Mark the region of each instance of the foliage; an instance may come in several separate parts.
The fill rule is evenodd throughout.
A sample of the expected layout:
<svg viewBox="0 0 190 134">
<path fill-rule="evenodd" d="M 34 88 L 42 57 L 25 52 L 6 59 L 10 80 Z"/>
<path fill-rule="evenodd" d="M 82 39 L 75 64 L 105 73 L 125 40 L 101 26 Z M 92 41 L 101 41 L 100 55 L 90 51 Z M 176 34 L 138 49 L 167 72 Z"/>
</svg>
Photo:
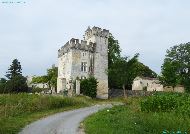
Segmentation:
<svg viewBox="0 0 190 134">
<path fill-rule="evenodd" d="M 93 77 L 89 77 L 89 78 L 83 80 L 82 79 L 80 84 L 81 92 L 81 93 L 87 96 L 94 98 L 96 98 L 97 92 L 97 84 L 98 84 L 97 80 Z"/>
<path fill-rule="evenodd" d="M 8 79 L 5 83 L 5 79 L 4 82 L 4 83 L 2 87 L 3 89 L 4 87 L 3 93 L 7 93 L 12 92 L 16 93 L 21 92 L 26 92 L 28 91 L 28 87 L 26 82 L 26 78 L 23 76 L 22 75 L 21 69 L 22 70 L 20 63 L 17 59 L 14 59 L 11 65 L 10 64 L 10 68 L 9 68 L 7 73 L 6 76 Z"/>
<path fill-rule="evenodd" d="M 163 85 L 166 86 L 172 86 L 174 88 L 176 85 L 181 84 L 180 79 L 180 75 L 176 74 L 176 70 L 178 69 L 179 65 L 178 63 L 174 62 L 170 62 L 167 60 L 165 60 L 164 65 L 162 67 L 162 76 L 159 78 Z"/>
<path fill-rule="evenodd" d="M 118 85 L 119 86 L 124 88 L 125 90 L 125 87 L 129 87 L 131 86 L 134 79 L 136 77 L 135 66 L 138 60 L 137 61 L 138 55 L 138 54 L 136 55 L 132 58 L 130 59 L 127 57 L 117 59 L 113 65 L 109 70 L 110 73 L 113 74 L 115 80 Z"/>
<path fill-rule="evenodd" d="M 3 78 L 1 78 L 0 81 L 0 93 L 4 93 L 4 91 L 7 80 Z"/>
<path fill-rule="evenodd" d="M 7 81 L 5 86 L 4 93 L 5 93 L 14 92 L 12 93 L 27 92 L 28 91 L 28 87 L 26 82 L 26 78 L 20 75 L 16 76 L 15 75 L 12 79 Z"/>
<path fill-rule="evenodd" d="M 178 114 L 187 115 L 190 117 L 190 96 L 189 94 L 171 93 L 159 93 L 161 94 L 156 94 L 147 98 L 141 102 L 141 109 L 142 111 L 151 112 L 170 112 L 172 111 L 178 113 Z"/>
<path fill-rule="evenodd" d="M 5 95 L 0 95 L 0 133 L 3 134 L 16 134 L 22 128 L 31 122 L 48 115 L 58 112 L 62 112 L 66 110 L 83 107 L 91 105 L 91 103 L 93 103 L 91 99 L 82 97 L 69 98 L 61 96 L 40 95 L 32 94 L 3 94 Z"/>
<path fill-rule="evenodd" d="M 137 62 L 135 67 L 136 71 L 135 71 L 138 77 L 139 76 L 148 77 L 152 78 L 156 78 L 157 76 L 158 75 L 147 66 L 140 62 Z"/>
<path fill-rule="evenodd" d="M 120 48 L 118 40 L 114 40 L 116 39 L 112 36 L 114 35 L 110 35 L 108 39 L 108 67 L 110 68 L 114 63 L 117 59 L 121 57 L 120 52 L 121 54 L 121 48 Z"/>
<path fill-rule="evenodd" d="M 50 87 L 54 87 L 56 90 L 57 86 L 57 82 L 58 72 L 58 68 L 57 67 L 53 67 L 53 68 L 47 70 L 47 78 L 48 76 L 49 84 L 52 86 Z"/>
<path fill-rule="evenodd" d="M 130 62 L 128 63 L 126 62 L 130 61 L 130 59 L 126 57 L 121 57 L 121 50 L 119 44 L 119 43 L 111 34 L 108 39 L 108 76 L 109 88 L 120 88 L 124 85 L 122 84 L 125 83 L 125 85 L 129 91 L 132 87 L 132 82 L 137 76 L 141 76 L 154 78 L 157 77 L 157 74 L 148 67 L 146 66 L 142 63 L 137 60 L 138 56 L 138 54 L 135 55 L 131 60 L 133 62 L 136 56 L 136 60 L 135 63 L 132 63 L 134 64 L 129 66 L 131 66 L 130 69 L 128 69 Z M 128 80 L 126 82 L 125 80 L 127 76 L 128 78 Z M 126 73 L 130 75 L 126 76 L 125 75 Z M 120 82 L 124 80 L 125 82 Z M 116 79 L 116 75 L 118 76 Z M 120 80 L 117 79 L 119 78 Z M 122 78 L 123 80 L 121 80 Z"/>
<path fill-rule="evenodd" d="M 48 77 L 46 76 L 36 76 L 38 77 L 33 77 L 32 79 L 32 83 L 37 84 L 41 84 L 39 83 L 46 84 L 48 81 Z"/>
<path fill-rule="evenodd" d="M 7 73 L 6 76 L 8 79 L 11 79 L 15 77 L 15 76 L 22 75 L 22 70 L 20 62 L 16 59 L 15 58 L 10 66 L 10 68 L 9 68 Z"/>
<path fill-rule="evenodd" d="M 118 58 L 119 59 L 121 56 L 121 48 L 120 48 L 118 40 L 114 40 L 116 39 L 112 36 L 114 35 L 110 35 L 108 39 L 108 70 L 112 69 L 114 65 L 114 64 Z M 108 78 L 109 86 L 110 88 L 114 88 L 117 84 L 115 80 L 114 74 L 110 71 L 108 71 Z"/>
<path fill-rule="evenodd" d="M 57 85 L 57 81 L 58 69 L 57 67 L 52 67 L 54 68 L 47 69 L 47 75 L 35 77 L 32 79 L 32 83 L 37 84 L 41 83 L 45 84 L 49 85 L 48 86 L 50 90 L 52 86 L 53 87 L 56 89 Z"/>
<path fill-rule="evenodd" d="M 165 129 L 169 132 L 175 132 L 180 131 L 190 133 L 190 128 L 189 126 L 190 122 L 190 118 L 185 116 L 180 115 L 172 112 L 157 112 L 159 113 L 152 112 L 146 113 L 148 112 L 141 112 L 140 107 L 140 102 L 145 98 L 128 98 L 126 101 L 127 105 L 121 106 L 116 106 L 110 109 L 106 109 L 95 114 L 87 118 L 84 122 L 85 132 L 88 134 L 161 134 Z"/>
<path fill-rule="evenodd" d="M 178 45 L 172 47 L 168 50 L 167 51 L 166 57 L 162 66 L 162 74 L 160 78 L 163 84 L 166 85 L 172 85 L 173 87 L 177 85 L 177 84 L 181 84 L 185 86 L 185 87 L 188 92 L 188 88 L 190 91 L 190 43 L 187 43 Z"/>
</svg>

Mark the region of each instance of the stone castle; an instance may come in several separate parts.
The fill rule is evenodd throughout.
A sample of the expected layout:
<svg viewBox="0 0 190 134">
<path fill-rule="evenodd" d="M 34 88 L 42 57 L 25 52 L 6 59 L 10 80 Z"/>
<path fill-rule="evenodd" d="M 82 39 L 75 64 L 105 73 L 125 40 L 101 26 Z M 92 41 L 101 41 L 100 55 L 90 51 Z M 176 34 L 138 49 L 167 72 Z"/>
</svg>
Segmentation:
<svg viewBox="0 0 190 134">
<path fill-rule="evenodd" d="M 108 68 L 108 43 L 109 31 L 105 29 L 102 29 L 98 27 L 92 27 L 94 28 L 87 27 L 89 28 L 85 31 L 84 40 L 79 41 L 79 39 L 75 39 L 73 38 L 69 41 L 62 47 L 58 51 L 58 71 L 57 88 L 57 92 L 63 91 L 68 90 L 66 91 L 72 90 L 72 83 L 77 79 L 84 79 L 89 77 L 90 76 L 94 76 L 98 81 L 97 94 L 97 98 L 107 99 L 108 97 L 108 76 L 106 72 Z"/>
</svg>

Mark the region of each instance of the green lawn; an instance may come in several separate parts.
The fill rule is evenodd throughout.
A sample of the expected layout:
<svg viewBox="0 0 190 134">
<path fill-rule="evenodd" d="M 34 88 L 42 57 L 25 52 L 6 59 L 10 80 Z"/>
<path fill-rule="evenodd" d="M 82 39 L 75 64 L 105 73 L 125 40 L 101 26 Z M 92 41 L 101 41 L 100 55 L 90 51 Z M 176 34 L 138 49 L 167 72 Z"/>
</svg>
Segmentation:
<svg viewBox="0 0 190 134">
<path fill-rule="evenodd" d="M 19 132 L 23 127 L 32 122 L 38 119 L 58 112 L 62 112 L 66 110 L 69 110 L 88 106 L 93 104 L 94 100 L 84 97 L 78 97 L 68 98 L 59 96 L 37 95 L 31 94 L 33 95 L 27 94 L 11 94 L 9 95 L 0 95 L 0 134 L 14 134 Z"/>
<path fill-rule="evenodd" d="M 126 102 L 126 105 L 122 106 L 117 106 L 113 108 L 109 109 L 106 109 L 93 115 L 89 117 L 83 122 L 86 134 L 162 134 L 164 130 L 166 130 L 168 134 L 172 132 L 176 132 L 180 130 L 183 134 L 185 134 L 185 132 L 190 133 L 190 120 L 189 116 L 181 115 L 174 112 L 141 112 L 140 104 L 141 100 L 144 100 L 144 98 L 128 98 Z"/>
</svg>

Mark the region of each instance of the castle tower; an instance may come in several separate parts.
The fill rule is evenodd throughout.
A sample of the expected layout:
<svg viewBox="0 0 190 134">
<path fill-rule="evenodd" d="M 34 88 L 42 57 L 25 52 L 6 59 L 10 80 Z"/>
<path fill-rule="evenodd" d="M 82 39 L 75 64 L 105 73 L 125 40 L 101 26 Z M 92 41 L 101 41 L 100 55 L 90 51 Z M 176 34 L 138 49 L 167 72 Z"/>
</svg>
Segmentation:
<svg viewBox="0 0 190 134">
<path fill-rule="evenodd" d="M 98 81 L 97 96 L 98 98 L 107 99 L 108 97 L 108 77 L 107 73 L 108 65 L 108 43 L 109 31 L 104 29 L 102 30 L 101 28 L 97 27 L 93 27 L 92 30 L 89 26 L 88 28 L 85 32 L 85 36 L 84 37 L 87 42 L 87 43 L 92 42 L 96 44 L 96 49 L 94 55 L 94 76 Z"/>
</svg>

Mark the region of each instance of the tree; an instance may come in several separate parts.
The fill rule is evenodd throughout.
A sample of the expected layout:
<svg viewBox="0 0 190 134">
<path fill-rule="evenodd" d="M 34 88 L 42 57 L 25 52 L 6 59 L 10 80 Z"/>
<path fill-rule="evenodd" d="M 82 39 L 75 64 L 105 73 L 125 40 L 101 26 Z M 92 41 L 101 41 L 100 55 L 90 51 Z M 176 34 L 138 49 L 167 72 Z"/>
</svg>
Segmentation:
<svg viewBox="0 0 190 134">
<path fill-rule="evenodd" d="M 5 78 L 0 78 L 0 93 L 4 93 L 5 86 L 7 81 Z"/>
<path fill-rule="evenodd" d="M 157 74 L 149 68 L 149 67 L 138 61 L 135 66 L 136 71 L 135 71 L 138 77 L 139 76 L 148 77 L 153 78 L 157 78 Z"/>
<path fill-rule="evenodd" d="M 57 85 L 58 70 L 58 68 L 57 67 L 53 67 L 49 69 L 47 69 L 47 75 L 35 77 L 32 79 L 32 83 L 37 84 L 41 83 L 46 84 L 47 84 L 49 89 L 54 88 L 56 89 Z"/>
<path fill-rule="evenodd" d="M 47 74 L 49 85 L 54 88 L 55 88 L 56 91 L 57 87 L 57 82 L 58 72 L 58 68 L 56 67 L 52 67 L 52 68 L 47 70 Z"/>
<path fill-rule="evenodd" d="M 32 83 L 37 84 L 41 84 L 39 83 L 46 84 L 48 83 L 48 78 L 45 74 L 44 76 L 39 76 L 32 78 Z"/>
<path fill-rule="evenodd" d="M 123 72 L 122 71 L 120 72 L 118 71 L 117 74 L 115 74 L 113 70 L 118 70 L 119 68 L 120 66 L 116 65 L 124 62 L 122 62 L 124 59 L 125 63 L 127 58 L 125 58 L 121 57 L 121 50 L 119 44 L 119 43 L 111 34 L 108 39 L 108 76 L 109 88 L 122 88 L 120 84 L 115 76 L 117 75 L 122 76 L 123 76 Z M 137 60 L 133 65 L 133 68 L 129 70 L 127 67 L 123 67 L 123 69 L 127 69 L 124 71 L 130 71 L 127 73 L 131 74 L 130 77 L 130 81 L 126 86 L 128 90 L 132 89 L 132 81 L 136 78 L 134 77 L 141 76 L 154 78 L 157 77 L 157 74 L 148 67 L 146 66 L 142 63 Z M 140 54 L 135 55 L 138 57 L 139 55 Z M 123 63 L 122 65 L 124 65 Z"/>
<path fill-rule="evenodd" d="M 112 68 L 109 69 L 109 72 L 114 75 L 116 83 L 118 84 L 118 86 L 122 87 L 124 91 L 124 96 L 126 96 L 125 90 L 126 86 L 127 88 L 131 86 L 134 79 L 136 76 L 135 67 L 136 63 L 137 65 L 138 59 L 139 54 L 136 54 L 133 58 L 129 59 L 128 57 L 122 57 L 117 59 L 113 65 Z"/>
<path fill-rule="evenodd" d="M 121 54 L 120 56 L 121 51 L 118 40 L 115 40 L 115 39 L 111 33 L 108 39 L 108 68 L 111 68 L 113 64 L 117 59 L 121 57 Z"/>
<path fill-rule="evenodd" d="M 162 66 L 161 79 L 161 80 L 164 85 L 168 85 L 175 86 L 178 84 L 180 84 L 184 85 L 187 91 L 189 90 L 190 92 L 190 43 L 186 43 L 184 44 L 176 45 L 167 50 L 164 62 Z"/>
<path fill-rule="evenodd" d="M 15 58 L 10 66 L 10 68 L 9 68 L 7 73 L 6 76 L 8 79 L 8 80 L 5 85 L 5 90 L 3 91 L 8 92 L 16 92 L 16 93 L 20 92 L 24 92 L 28 91 L 28 87 L 26 82 L 26 78 L 23 76 L 22 75 L 21 69 L 22 70 L 20 62 L 16 59 Z"/>
<path fill-rule="evenodd" d="M 14 59 L 12 63 L 13 64 L 9 66 L 11 67 L 9 68 L 7 73 L 6 76 L 8 79 L 11 79 L 15 77 L 15 76 L 22 75 L 22 69 L 20 63 L 17 59 Z"/>
<path fill-rule="evenodd" d="M 15 76 L 10 80 L 7 81 L 5 87 L 5 91 L 6 93 L 11 92 L 16 93 L 23 92 L 27 92 L 28 91 L 28 87 L 26 82 L 26 78 L 21 75 L 17 75 Z"/>
<path fill-rule="evenodd" d="M 162 67 L 162 76 L 160 77 L 159 78 L 161 82 L 164 86 L 172 86 L 174 88 L 176 85 L 181 84 L 180 81 L 180 75 L 175 72 L 178 70 L 179 64 L 175 62 L 171 62 L 166 60 L 165 61 Z"/>
<path fill-rule="evenodd" d="M 115 61 L 121 57 L 120 52 L 121 54 L 121 48 L 120 50 L 119 42 L 116 40 L 115 39 L 111 33 L 108 39 L 108 83 L 110 89 L 111 88 L 117 88 L 117 85 L 119 84 L 116 83 L 114 73 L 111 71 L 109 71 L 111 69 L 114 67 L 114 63 L 117 62 Z"/>
</svg>

